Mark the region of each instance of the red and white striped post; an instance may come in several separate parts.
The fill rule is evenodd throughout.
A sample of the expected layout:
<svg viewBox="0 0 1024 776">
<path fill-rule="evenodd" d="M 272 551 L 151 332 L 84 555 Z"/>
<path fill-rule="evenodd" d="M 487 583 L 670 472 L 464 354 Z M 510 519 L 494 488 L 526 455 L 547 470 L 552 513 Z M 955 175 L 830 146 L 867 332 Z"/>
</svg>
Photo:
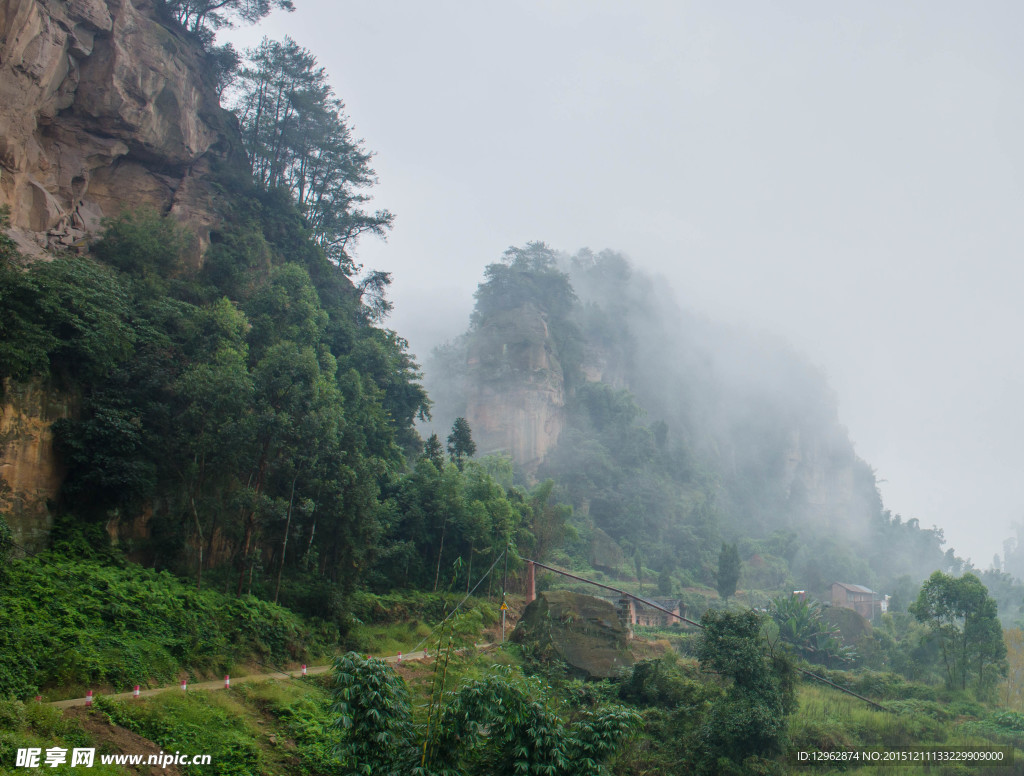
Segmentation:
<svg viewBox="0 0 1024 776">
<path fill-rule="evenodd" d="M 225 675 L 224 680 L 224 688 L 229 690 L 230 686 L 230 679 L 229 675 Z"/>
<path fill-rule="evenodd" d="M 399 663 L 399 665 L 402 661 L 402 653 L 403 652 L 399 651 L 397 657 L 397 663 Z"/>
<path fill-rule="evenodd" d="M 182 691 L 186 691 L 187 689 L 187 682 L 184 678 L 181 682 L 181 687 Z"/>
<path fill-rule="evenodd" d="M 92 706 L 93 698 L 93 691 L 88 689 L 85 701 L 85 706 L 89 707 Z"/>
<path fill-rule="evenodd" d="M 136 685 L 134 686 L 133 697 L 135 698 L 139 698 L 140 696 L 140 685 Z"/>
<path fill-rule="evenodd" d="M 306 664 L 302 664 L 302 668 L 301 673 L 302 677 L 307 675 L 307 668 Z"/>
</svg>

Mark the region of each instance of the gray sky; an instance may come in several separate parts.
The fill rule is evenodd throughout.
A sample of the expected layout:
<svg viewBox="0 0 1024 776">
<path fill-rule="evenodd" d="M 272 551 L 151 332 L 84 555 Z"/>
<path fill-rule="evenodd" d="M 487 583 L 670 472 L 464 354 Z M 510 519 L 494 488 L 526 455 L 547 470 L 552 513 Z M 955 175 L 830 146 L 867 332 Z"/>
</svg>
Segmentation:
<svg viewBox="0 0 1024 776">
<path fill-rule="evenodd" d="M 1024 172 L 1024 48 L 1019 45 L 1024 5 L 1014 2 L 703 3 L 545 2 L 482 3 L 298 0 L 295 14 L 276 14 L 256 30 L 234 31 L 236 46 L 287 34 L 317 55 L 345 103 L 356 132 L 376 154 L 376 202 L 398 214 L 389 242 L 365 241 L 357 256 L 366 266 L 394 272 L 392 325 L 422 356 L 438 340 L 463 330 L 483 268 L 509 246 L 538 238 L 561 250 L 613 248 L 669 278 L 684 306 L 785 337 L 828 375 L 858 453 L 876 468 L 888 508 L 945 530 L 950 546 L 986 568 L 1015 520 L 1024 520 L 1024 348 L 1022 176 Z"/>
</svg>

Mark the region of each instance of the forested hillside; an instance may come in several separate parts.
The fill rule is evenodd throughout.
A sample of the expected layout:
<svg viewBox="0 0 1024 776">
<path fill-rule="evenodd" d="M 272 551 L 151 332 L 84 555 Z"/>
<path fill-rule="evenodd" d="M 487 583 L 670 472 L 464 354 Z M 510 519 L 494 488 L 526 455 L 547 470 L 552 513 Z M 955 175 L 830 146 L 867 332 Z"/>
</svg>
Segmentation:
<svg viewBox="0 0 1024 776">
<path fill-rule="evenodd" d="M 59 397 L 68 411 L 48 427 L 61 480 L 44 519 L 25 510 L 25 493 L 9 493 L 14 556 L 58 547 L 128 559 L 230 594 L 253 594 L 347 628 L 351 622 L 349 595 L 356 589 L 464 587 L 509 544 L 532 553 L 544 531 L 557 531 L 567 511 L 550 500 L 551 487 L 514 489 L 507 463 L 473 464 L 469 447 L 425 446 L 413 423 L 428 416 L 430 403 L 404 339 L 386 327 L 388 273 L 359 267 L 352 254 L 359 237 L 388 230 L 391 213 L 363 210 L 375 177 L 369 151 L 352 138 L 346 116 L 315 56 L 291 41 L 265 41 L 241 59 L 229 49 L 211 47 L 209 31 L 249 11 L 228 5 L 210 17 L 188 5 L 170 7 L 169 30 L 187 33 L 213 68 L 239 123 L 207 177 L 218 221 L 207 229 L 201 263 L 193 262 L 197 234 L 171 214 L 131 202 L 103 222 L 102 238 L 37 261 L 24 257 L 12 240 L 2 237 L 0 378 L 16 418 L 22 395 Z M 462 445 L 473 445 L 468 427 Z"/>
<path fill-rule="evenodd" d="M 167 749 L 207 747 L 216 757 L 212 773 L 557 774 L 784 773 L 793 751 L 920 743 L 1024 746 L 1022 717 L 992 704 L 1023 710 L 1021 630 L 1022 589 L 1009 574 L 972 569 L 944 545 L 942 532 L 886 511 L 870 464 L 857 457 L 824 378 L 783 344 L 681 310 L 666 285 L 612 251 L 561 253 L 538 241 L 511 248 L 486 267 L 466 334 L 435 351 L 423 374 L 405 339 L 388 325 L 390 273 L 358 263 L 359 240 L 387 235 L 396 216 L 372 205 L 374 162 L 315 55 L 292 40 L 265 40 L 245 53 L 215 42 L 216 30 L 292 8 L 291 0 L 191 2 L 16 0 L 0 13 L 0 95 L 21 101 L 0 116 L 17 168 L 0 182 L 0 460 L 5 478 L 0 496 L 0 774 L 11 770 L 15 751 L 125 740 Z M 614 642 L 619 672 L 591 673 L 570 662 L 555 642 L 544 596 L 557 586 L 563 601 L 592 587 L 536 570 L 531 560 L 570 569 L 604 584 L 618 604 L 588 599 L 603 615 L 566 611 L 557 626 Z M 49 701 L 228 674 L 273 672 L 314 661 L 333 664 L 328 680 L 99 703 L 96 709 L 61 716 Z M 886 615 L 826 605 L 833 581 L 867 586 L 889 597 Z M 621 613 L 656 593 L 689 621 L 652 623 Z M 846 690 L 874 706 L 854 712 L 822 693 Z M 804 684 L 809 667 L 825 675 L 831 690 Z M 433 661 L 392 666 L 404 651 Z"/>
</svg>

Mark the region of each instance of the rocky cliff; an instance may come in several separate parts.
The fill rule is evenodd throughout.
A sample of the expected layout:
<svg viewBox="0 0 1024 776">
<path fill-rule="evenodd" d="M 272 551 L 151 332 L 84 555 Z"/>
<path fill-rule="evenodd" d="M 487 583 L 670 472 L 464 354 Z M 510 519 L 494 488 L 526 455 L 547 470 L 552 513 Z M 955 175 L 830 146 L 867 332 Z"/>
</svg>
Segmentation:
<svg viewBox="0 0 1024 776">
<path fill-rule="evenodd" d="M 191 256 L 197 263 L 218 220 L 209 173 L 218 160 L 231 157 L 240 149 L 235 119 L 221 108 L 204 51 L 186 33 L 160 21 L 152 0 L 0 0 L 0 207 L 10 208 L 11 235 L 24 255 L 41 259 L 56 251 L 82 249 L 100 229 L 102 219 L 146 204 L 183 222 L 196 237 Z M 63 476 L 53 451 L 51 423 L 73 412 L 73 399 L 38 384 L 20 385 L 7 381 L 0 396 L 0 513 L 6 514 L 18 542 L 31 548 L 42 546 L 51 523 L 47 502 L 55 498 Z"/>
<path fill-rule="evenodd" d="M 17 543 L 31 550 L 42 549 L 52 521 L 47 502 L 56 497 L 63 474 L 54 454 L 51 426 L 55 420 L 69 416 L 73 408 L 73 398 L 49 389 L 38 383 L 19 385 L 7 380 L 4 385 L 3 403 L 0 409 L 0 514 L 5 514 Z"/>
<path fill-rule="evenodd" d="M 494 315 L 475 332 L 469 344 L 467 357 L 469 385 L 466 398 L 466 417 L 474 433 L 480 454 L 506 452 L 529 474 L 534 473 L 547 454 L 557 443 L 565 424 L 565 382 L 562 368 L 555 351 L 544 315 L 531 305 Z"/>
<path fill-rule="evenodd" d="M 24 253 L 37 254 L 57 247 L 82 247 L 104 219 L 129 206 L 150 205 L 187 223 L 197 238 L 193 256 L 198 260 L 216 216 L 207 176 L 214 159 L 231 153 L 231 115 L 221 109 L 202 50 L 183 32 L 160 23 L 151 0 L 0 0 L 0 181 L 0 206 L 10 206 L 12 235 Z"/>
</svg>

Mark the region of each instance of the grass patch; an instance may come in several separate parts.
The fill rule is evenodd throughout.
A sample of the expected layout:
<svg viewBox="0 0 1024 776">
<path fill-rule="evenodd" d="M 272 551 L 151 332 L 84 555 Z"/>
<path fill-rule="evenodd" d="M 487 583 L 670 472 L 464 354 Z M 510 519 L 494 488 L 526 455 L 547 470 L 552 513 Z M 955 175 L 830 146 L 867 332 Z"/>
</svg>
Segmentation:
<svg viewBox="0 0 1024 776">
<path fill-rule="evenodd" d="M 64 717 L 59 709 L 37 703 L 26 703 L 9 699 L 0 701 L 0 776 L 11 776 L 28 773 L 28 769 L 15 767 L 18 749 L 36 748 L 41 750 L 40 765 L 45 765 L 45 751 L 49 748 L 59 747 L 67 750 L 69 754 L 73 748 L 95 747 L 94 743 L 77 722 Z M 101 776 L 113 776 L 127 773 L 122 767 L 101 764 L 97 755 L 94 767 L 87 772 Z M 54 768 L 45 767 L 45 772 L 58 774 L 81 773 L 81 767 L 71 768 L 69 761 Z"/>
<path fill-rule="evenodd" d="M 241 701 L 230 693 L 174 693 L 168 692 L 143 701 L 122 702 L 103 697 L 97 698 L 96 707 L 114 723 L 124 727 L 156 743 L 165 751 L 191 755 L 210 754 L 213 762 L 206 766 L 181 766 L 184 773 L 220 776 L 251 776 L 270 773 L 268 759 L 257 742 L 260 733 Z"/>
</svg>

